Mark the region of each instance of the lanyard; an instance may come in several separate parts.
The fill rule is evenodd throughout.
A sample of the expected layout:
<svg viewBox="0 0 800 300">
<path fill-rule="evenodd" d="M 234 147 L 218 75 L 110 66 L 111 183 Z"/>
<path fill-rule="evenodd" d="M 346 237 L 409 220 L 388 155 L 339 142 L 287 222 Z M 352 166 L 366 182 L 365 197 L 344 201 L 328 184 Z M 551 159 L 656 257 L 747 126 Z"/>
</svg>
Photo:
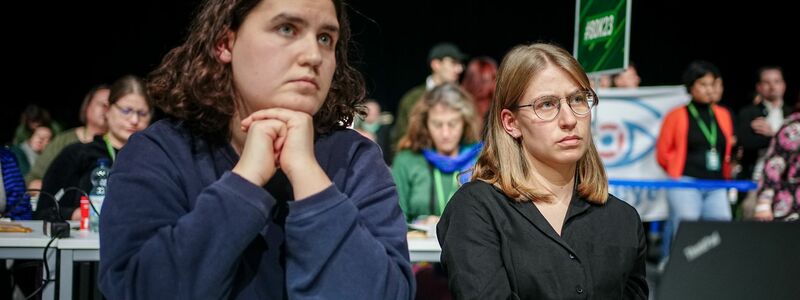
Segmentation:
<svg viewBox="0 0 800 300">
<path fill-rule="evenodd" d="M 708 127 L 703 120 L 699 116 L 699 114 L 691 101 L 688 105 L 688 109 L 695 120 L 697 121 L 698 125 L 707 141 L 709 142 L 712 149 L 716 148 L 717 134 L 717 129 L 716 122 L 712 107 L 709 107 L 710 123 Z"/>
<path fill-rule="evenodd" d="M 457 185 L 458 185 L 457 176 L 458 171 L 453 173 L 453 178 L 452 187 L 450 192 L 447 198 L 444 197 L 444 195 L 441 172 L 436 168 L 434 168 L 434 179 L 435 187 L 438 203 L 438 215 L 442 214 L 447 200 L 451 198 L 455 192 Z"/>
<path fill-rule="evenodd" d="M 109 142 L 108 134 L 104 135 L 103 139 L 105 143 L 107 150 L 112 161 L 112 163 L 115 159 L 116 153 L 116 151 L 111 144 L 110 140 Z"/>
</svg>

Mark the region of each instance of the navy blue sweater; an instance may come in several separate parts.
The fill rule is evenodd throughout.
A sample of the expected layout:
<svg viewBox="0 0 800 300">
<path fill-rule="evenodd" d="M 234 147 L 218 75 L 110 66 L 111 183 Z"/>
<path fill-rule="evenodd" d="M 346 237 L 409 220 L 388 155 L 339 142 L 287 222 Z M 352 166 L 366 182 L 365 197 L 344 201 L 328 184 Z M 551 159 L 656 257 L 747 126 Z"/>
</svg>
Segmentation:
<svg viewBox="0 0 800 300">
<path fill-rule="evenodd" d="M 317 139 L 315 145 L 317 160 L 333 183 L 330 187 L 301 201 L 291 201 L 291 186 L 279 172 L 264 189 L 230 172 L 239 157 L 228 143 L 214 144 L 192 135 L 184 125 L 176 121 L 162 120 L 140 133 L 134 135 L 119 154 L 109 180 L 109 189 L 101 212 L 100 245 L 100 287 L 105 296 L 114 299 L 411 299 L 414 288 L 406 241 L 406 227 L 390 172 L 383 162 L 379 147 L 352 130 L 341 130 Z"/>
</svg>

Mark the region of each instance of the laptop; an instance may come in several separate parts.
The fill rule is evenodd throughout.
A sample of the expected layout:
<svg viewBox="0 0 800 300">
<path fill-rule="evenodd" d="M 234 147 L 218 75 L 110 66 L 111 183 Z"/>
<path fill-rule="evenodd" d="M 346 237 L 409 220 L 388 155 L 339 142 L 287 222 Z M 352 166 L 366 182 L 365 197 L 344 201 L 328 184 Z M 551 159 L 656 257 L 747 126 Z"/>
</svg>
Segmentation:
<svg viewBox="0 0 800 300">
<path fill-rule="evenodd" d="M 800 299 L 800 222 L 735 222 L 700 221 L 696 222 L 682 222 L 672 245 L 671 254 L 657 287 L 656 300 L 687 299 Z"/>
</svg>

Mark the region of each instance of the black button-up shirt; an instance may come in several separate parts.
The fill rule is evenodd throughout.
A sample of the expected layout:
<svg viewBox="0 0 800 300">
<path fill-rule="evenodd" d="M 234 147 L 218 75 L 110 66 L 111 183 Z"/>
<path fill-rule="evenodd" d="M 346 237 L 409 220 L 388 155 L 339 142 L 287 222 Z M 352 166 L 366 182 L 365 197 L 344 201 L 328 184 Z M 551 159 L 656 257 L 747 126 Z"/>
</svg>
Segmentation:
<svg viewBox="0 0 800 300">
<path fill-rule="evenodd" d="M 449 276 L 450 288 L 458 299 L 647 299 L 648 288 L 645 278 L 645 261 L 646 245 L 644 231 L 635 208 L 610 195 L 604 205 L 592 204 L 574 195 L 568 209 L 561 235 L 557 234 L 533 203 L 515 201 L 487 183 L 476 181 L 464 185 L 450 200 L 438 225 L 438 238 L 442 248 L 442 262 Z"/>
</svg>

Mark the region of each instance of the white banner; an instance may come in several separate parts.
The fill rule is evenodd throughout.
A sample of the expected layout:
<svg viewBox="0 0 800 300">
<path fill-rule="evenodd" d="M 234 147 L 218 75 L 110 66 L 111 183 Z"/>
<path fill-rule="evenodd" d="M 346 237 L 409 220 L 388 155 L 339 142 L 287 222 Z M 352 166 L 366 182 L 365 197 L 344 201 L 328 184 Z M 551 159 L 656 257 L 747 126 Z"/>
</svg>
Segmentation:
<svg viewBox="0 0 800 300">
<path fill-rule="evenodd" d="M 593 112 L 592 127 L 595 144 L 606 168 L 609 179 L 668 179 L 667 175 L 657 163 L 655 156 L 655 146 L 663 119 L 669 111 L 688 102 L 691 99 L 684 86 L 665 86 L 661 87 L 644 87 L 636 89 L 598 89 L 599 104 Z M 635 207 L 644 221 L 663 220 L 667 217 L 668 209 L 665 190 L 617 186 L 610 186 L 610 192 Z"/>
</svg>

